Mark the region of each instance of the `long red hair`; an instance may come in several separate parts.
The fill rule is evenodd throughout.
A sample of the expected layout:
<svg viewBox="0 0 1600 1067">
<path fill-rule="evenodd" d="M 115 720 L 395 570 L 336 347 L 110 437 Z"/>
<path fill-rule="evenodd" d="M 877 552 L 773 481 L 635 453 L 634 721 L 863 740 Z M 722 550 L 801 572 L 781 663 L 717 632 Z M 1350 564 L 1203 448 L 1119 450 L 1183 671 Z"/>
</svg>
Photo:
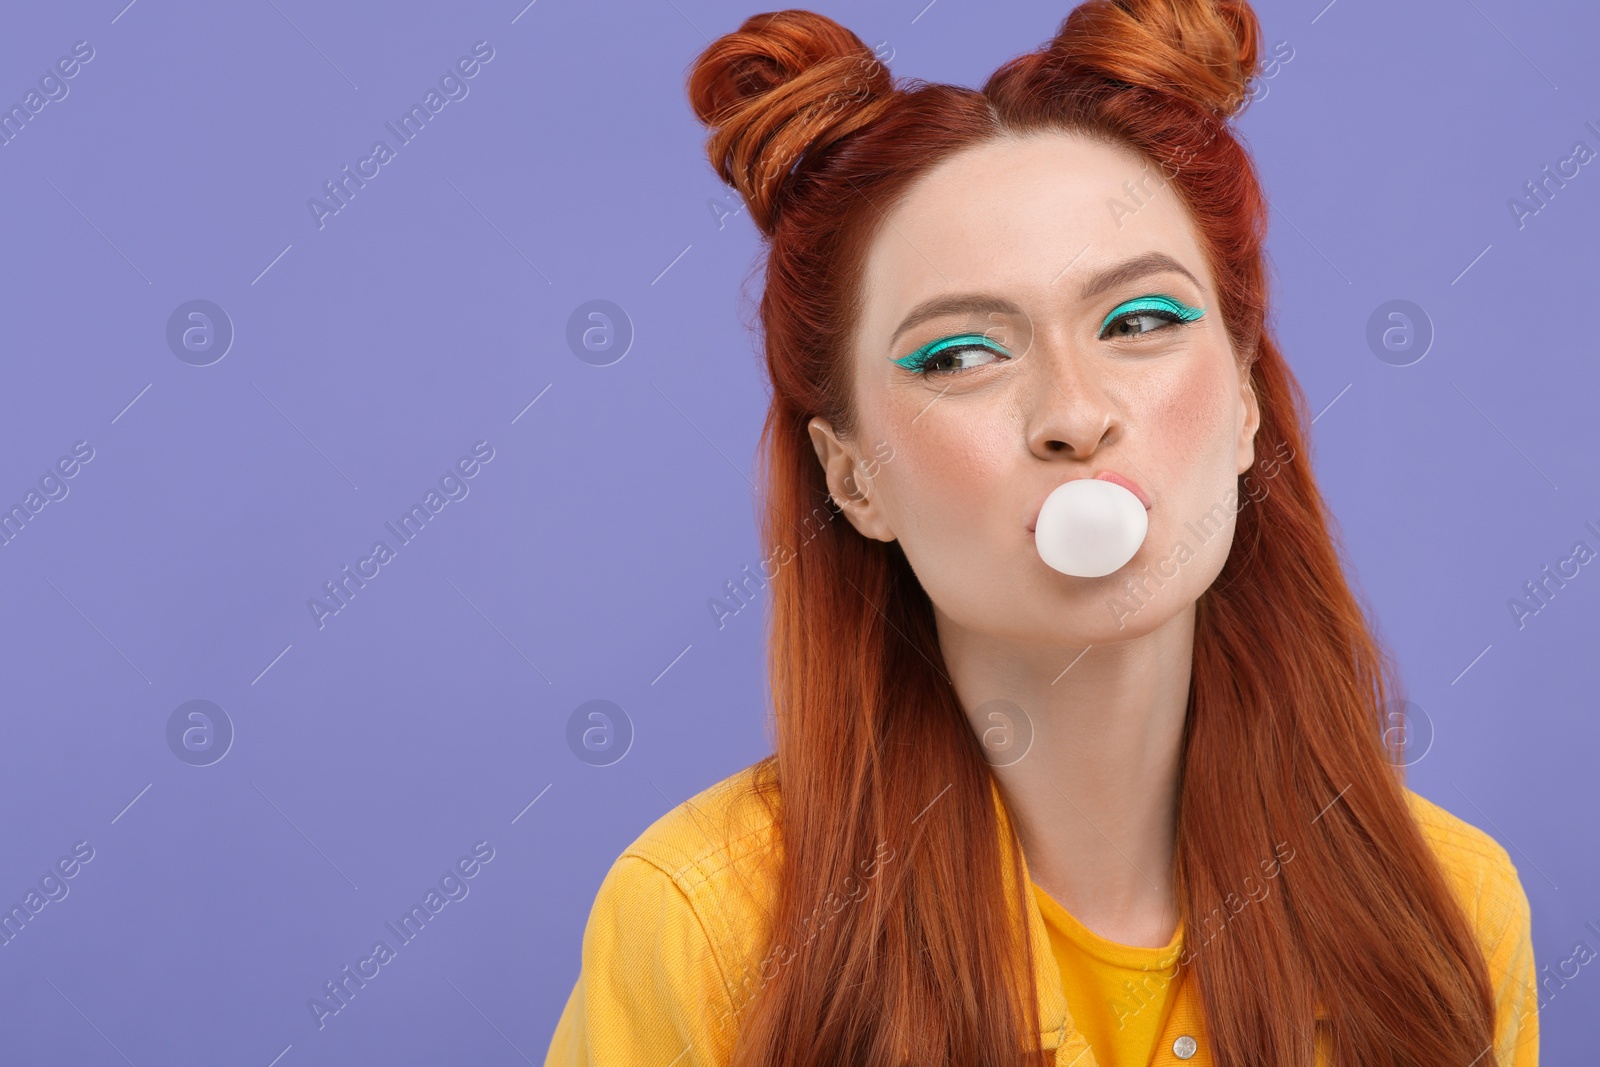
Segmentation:
<svg viewBox="0 0 1600 1067">
<path fill-rule="evenodd" d="M 752 16 L 697 57 L 687 84 L 717 174 L 740 193 L 768 246 L 760 313 L 772 398 L 761 441 L 764 549 L 775 562 L 768 650 L 776 748 L 752 779 L 778 821 L 774 939 L 799 944 L 738 1003 L 737 1067 L 810 1067 L 899 1063 L 993 1065 L 1040 1062 L 1031 950 L 998 906 L 1007 865 L 1025 895 L 1018 840 L 1000 833 L 991 768 L 946 676 L 929 600 L 897 542 L 871 541 L 837 518 L 805 425 L 820 414 L 845 436 L 854 432 L 847 370 L 864 254 L 883 214 L 921 174 L 953 153 L 1017 131 L 1071 130 L 1134 149 L 1162 171 L 1189 210 L 1218 284 L 1220 312 L 1260 403 L 1257 458 L 1305 455 L 1309 407 L 1266 324 L 1265 201 L 1253 163 L 1226 123 L 1244 104 L 1259 52 L 1259 21 L 1244 0 L 1091 0 L 1072 10 L 1048 44 L 1002 65 L 980 90 L 922 82 L 899 85 L 858 36 L 817 13 L 789 10 Z M 1397 676 L 1347 583 L 1308 460 L 1279 465 L 1266 495 L 1241 487 L 1234 544 L 1222 572 L 1198 602 L 1173 874 L 1186 931 L 1193 937 L 1220 918 L 1227 929 L 1187 957 L 1218 1067 L 1312 1064 L 1316 1005 L 1329 1013 L 1337 1065 L 1469 1065 L 1493 1039 L 1493 998 L 1487 968 L 1470 926 L 1405 801 L 1401 768 L 1381 735 Z M 1273 892 L 1244 909 L 1232 907 L 1278 841 L 1295 848 Z M 811 920 L 827 894 L 849 893 L 884 847 L 895 850 L 859 903 Z"/>
</svg>

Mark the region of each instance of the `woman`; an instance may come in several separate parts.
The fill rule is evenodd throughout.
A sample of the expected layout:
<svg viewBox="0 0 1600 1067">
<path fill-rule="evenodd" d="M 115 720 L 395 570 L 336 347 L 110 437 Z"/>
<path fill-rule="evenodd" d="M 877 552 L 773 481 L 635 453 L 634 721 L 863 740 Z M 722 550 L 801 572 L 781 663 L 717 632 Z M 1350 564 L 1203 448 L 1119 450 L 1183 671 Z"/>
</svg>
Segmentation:
<svg viewBox="0 0 1600 1067">
<path fill-rule="evenodd" d="M 924 82 L 900 87 L 862 41 L 827 18 L 799 10 L 754 16 L 700 55 L 687 85 L 718 173 L 740 192 L 770 246 L 761 312 L 772 399 L 763 439 L 776 753 L 669 812 L 621 855 L 601 886 L 585 933 L 582 967 L 545 1062 L 771 1065 L 903 1064 L 1532 1065 L 1537 1061 L 1537 999 L 1527 899 L 1508 854 L 1486 834 L 1407 789 L 1382 733 L 1396 680 L 1344 577 L 1306 453 L 1307 405 L 1266 324 L 1265 204 L 1253 165 L 1226 123 L 1246 101 L 1259 47 L 1259 22 L 1243 0 L 1093 0 L 1074 10 L 1047 46 L 1003 65 L 979 91 Z M 1064 482 L 1094 476 L 1123 484 L 1148 508 L 1148 534 L 1132 561 L 1104 578 L 1069 577 L 1042 563 L 1032 527 L 1045 497 Z"/>
</svg>

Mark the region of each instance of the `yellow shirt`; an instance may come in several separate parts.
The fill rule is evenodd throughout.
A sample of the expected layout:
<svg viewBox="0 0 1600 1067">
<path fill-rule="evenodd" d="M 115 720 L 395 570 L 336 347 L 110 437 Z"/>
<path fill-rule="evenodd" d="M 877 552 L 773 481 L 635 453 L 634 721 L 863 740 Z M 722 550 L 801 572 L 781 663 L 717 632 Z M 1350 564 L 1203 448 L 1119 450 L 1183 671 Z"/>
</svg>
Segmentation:
<svg viewBox="0 0 1600 1067">
<path fill-rule="evenodd" d="M 638 1065 L 642 1067 L 719 1067 L 729 1061 L 741 1009 L 783 963 L 786 944 L 771 939 L 772 859 L 781 843 L 763 803 L 734 801 L 752 768 L 747 767 L 665 813 L 616 859 L 598 889 L 582 939 L 581 967 L 547 1049 L 545 1067 Z M 1407 789 L 1406 798 L 1477 933 L 1488 963 L 1496 998 L 1495 1049 L 1473 1067 L 1538 1067 L 1538 993 L 1527 898 L 1509 854 L 1488 834 Z M 1101 1067 L 1082 1027 L 1092 1023 L 1093 1007 L 1082 999 L 1069 1011 L 1068 993 L 1036 894 L 1027 894 L 1027 915 L 1016 916 L 1010 864 L 1003 865 L 1005 899 L 1014 921 L 1026 922 L 1035 965 L 1041 1047 L 1052 1050 L 1058 1067 Z M 1199 996 L 1193 983 L 1180 980 L 1172 988 L 1148 1067 L 1213 1067 Z M 1318 1027 L 1316 1064 L 1329 1063 L 1324 1028 Z M 1004 833 L 1011 823 L 997 788 L 993 794 Z"/>
<path fill-rule="evenodd" d="M 1092 931 L 1035 883 L 1031 886 L 1047 930 L 1064 995 L 1077 1028 L 1082 1031 L 1100 1067 L 1147 1067 L 1159 1036 L 1168 1021 L 1168 1010 L 1173 1002 L 1172 991 L 1186 972 L 1177 967 L 1182 950 L 1182 922 L 1165 947 L 1129 946 L 1112 941 Z"/>
</svg>

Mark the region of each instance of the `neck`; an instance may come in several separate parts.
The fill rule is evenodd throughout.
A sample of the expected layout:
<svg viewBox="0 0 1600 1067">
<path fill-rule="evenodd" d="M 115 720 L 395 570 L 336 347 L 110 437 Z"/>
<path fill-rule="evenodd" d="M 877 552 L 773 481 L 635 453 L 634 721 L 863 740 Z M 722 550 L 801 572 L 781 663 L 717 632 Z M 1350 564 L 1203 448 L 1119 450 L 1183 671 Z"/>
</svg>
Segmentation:
<svg viewBox="0 0 1600 1067">
<path fill-rule="evenodd" d="M 1112 644 L 1074 647 L 1028 644 L 964 629 L 942 615 L 938 617 L 940 644 L 957 695 L 993 766 L 1023 848 L 1031 879 L 1091 930 L 1118 943 L 1158 947 L 1169 944 L 1178 920 L 1172 874 L 1181 747 L 1192 667 L 1194 608 L 1192 604 L 1153 632 Z"/>
</svg>

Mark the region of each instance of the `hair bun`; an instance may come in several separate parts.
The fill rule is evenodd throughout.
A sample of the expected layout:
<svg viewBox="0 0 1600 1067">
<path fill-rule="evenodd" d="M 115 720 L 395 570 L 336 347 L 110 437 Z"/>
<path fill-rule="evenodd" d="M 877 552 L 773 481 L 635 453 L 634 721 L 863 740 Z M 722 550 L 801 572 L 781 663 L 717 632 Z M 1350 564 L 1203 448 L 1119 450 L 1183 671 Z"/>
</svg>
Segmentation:
<svg viewBox="0 0 1600 1067">
<path fill-rule="evenodd" d="M 894 89 L 889 70 L 857 36 L 826 16 L 799 9 L 751 15 L 736 31 L 719 37 L 696 58 L 688 82 L 688 98 L 699 120 L 713 131 L 706 144 L 711 163 L 721 178 L 741 193 L 759 230 L 770 235 L 782 189 L 803 158 L 814 155 L 869 122 L 885 109 Z"/>
<path fill-rule="evenodd" d="M 1185 99 L 1225 119 L 1240 111 L 1250 96 L 1249 82 L 1255 71 L 1259 52 L 1260 26 L 1256 15 L 1246 0 L 1088 0 L 1068 15 L 1048 49 L 1056 61 L 1097 70 L 1110 80 L 1143 87 Z"/>
</svg>

